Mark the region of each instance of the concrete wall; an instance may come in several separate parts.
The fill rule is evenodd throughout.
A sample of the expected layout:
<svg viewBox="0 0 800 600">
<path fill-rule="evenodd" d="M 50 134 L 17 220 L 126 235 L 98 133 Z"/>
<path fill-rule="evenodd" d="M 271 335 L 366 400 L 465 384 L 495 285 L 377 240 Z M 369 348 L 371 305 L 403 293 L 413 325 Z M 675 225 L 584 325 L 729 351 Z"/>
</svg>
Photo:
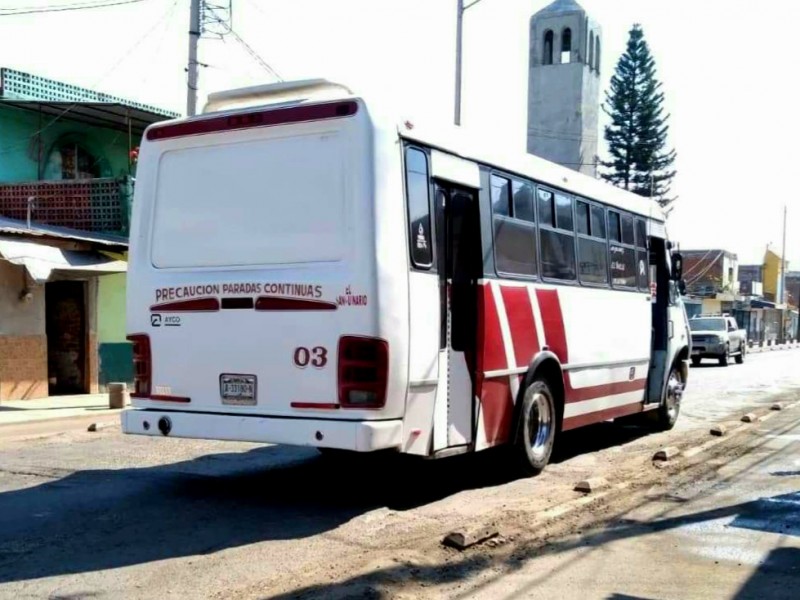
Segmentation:
<svg viewBox="0 0 800 600">
<path fill-rule="evenodd" d="M 783 302 L 779 295 L 781 258 L 774 252 L 767 250 L 765 254 L 763 272 L 764 294 L 766 298 L 779 304 Z"/>
<path fill-rule="evenodd" d="M 589 52 L 590 35 L 602 45 L 601 27 L 582 11 L 553 12 L 545 10 L 533 16 L 530 23 L 528 102 L 528 152 L 592 176 L 596 176 L 595 159 L 598 153 L 600 95 L 600 80 L 595 51 Z M 572 50 L 569 63 L 561 65 L 562 33 L 568 27 L 572 33 Z M 544 54 L 545 36 L 548 31 L 553 31 L 553 64 L 547 64 Z"/>
<path fill-rule="evenodd" d="M 101 177 L 117 177 L 128 174 L 128 137 L 126 133 L 109 129 L 89 126 L 82 123 L 63 118 L 44 129 L 38 142 L 32 138 L 33 134 L 52 121 L 53 117 L 44 115 L 40 118 L 37 112 L 9 107 L 0 106 L 0 154 L 4 158 L 0 163 L 0 182 L 5 183 L 45 179 L 47 168 L 46 162 L 53 148 L 61 141 L 67 141 L 78 143 L 100 160 Z M 134 140 L 134 145 L 138 145 L 138 140 Z"/>
<path fill-rule="evenodd" d="M 133 383 L 133 366 L 132 345 L 126 341 L 126 274 L 116 274 L 100 277 L 98 283 L 98 332 L 100 369 L 99 374 L 99 383 L 101 390 L 105 389 L 108 383 L 117 382 Z"/>
<path fill-rule="evenodd" d="M 43 287 L 29 284 L 23 268 L 0 260 L 0 401 L 47 397 L 48 392 L 47 375 L 47 340 L 45 330 L 45 296 Z M 27 286 L 33 292 L 30 301 L 19 301 L 20 292 Z"/>
</svg>

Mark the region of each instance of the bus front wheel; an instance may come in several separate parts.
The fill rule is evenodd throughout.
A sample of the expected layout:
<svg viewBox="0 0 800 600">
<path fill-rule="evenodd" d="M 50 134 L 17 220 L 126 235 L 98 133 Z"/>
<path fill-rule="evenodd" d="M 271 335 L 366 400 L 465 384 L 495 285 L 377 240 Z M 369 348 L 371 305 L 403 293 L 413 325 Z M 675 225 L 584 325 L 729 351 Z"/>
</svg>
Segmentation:
<svg viewBox="0 0 800 600">
<path fill-rule="evenodd" d="M 558 414 L 553 392 L 545 379 L 537 379 L 531 383 L 525 391 L 520 410 L 515 442 L 515 450 L 524 471 L 530 475 L 537 475 L 543 470 L 549 461 L 553 450 L 558 424 Z"/>
<path fill-rule="evenodd" d="M 663 431 L 671 430 L 674 426 L 678 418 L 680 412 L 680 408 L 685 386 L 681 372 L 678 366 L 673 366 L 670 372 L 668 380 L 664 394 L 664 398 L 660 406 L 654 413 L 657 428 Z"/>
</svg>

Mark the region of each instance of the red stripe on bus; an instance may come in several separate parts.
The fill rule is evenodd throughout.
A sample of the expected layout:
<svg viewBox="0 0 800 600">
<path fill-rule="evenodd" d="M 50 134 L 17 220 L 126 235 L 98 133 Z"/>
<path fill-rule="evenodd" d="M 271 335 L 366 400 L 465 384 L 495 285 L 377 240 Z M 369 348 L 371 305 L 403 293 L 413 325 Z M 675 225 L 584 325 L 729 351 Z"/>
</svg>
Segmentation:
<svg viewBox="0 0 800 600">
<path fill-rule="evenodd" d="M 566 392 L 566 402 L 569 403 L 595 399 L 626 393 L 637 391 L 644 391 L 647 379 L 642 379 L 605 384 L 580 388 L 572 388 L 570 374 L 568 373 L 564 376 Z"/>
<path fill-rule="evenodd" d="M 505 307 L 514 348 L 516 363 L 508 368 L 528 366 L 539 351 L 538 338 L 529 295 L 527 287 L 508 287 L 501 287 L 502 296 Z"/>
<path fill-rule="evenodd" d="M 146 400 L 165 402 L 190 403 L 191 399 L 188 397 L 184 397 L 168 395 L 152 395 L 145 397 L 139 397 Z"/>
<path fill-rule="evenodd" d="M 484 373 L 488 371 L 501 370 L 509 368 L 500 326 L 498 311 L 490 284 L 481 286 L 479 299 L 478 322 L 478 351 L 476 389 L 479 400 L 487 445 L 491 446 L 507 441 L 513 412 L 513 404 L 508 377 L 493 379 L 485 379 Z"/>
<path fill-rule="evenodd" d="M 220 310 L 220 304 L 218 298 L 199 298 L 197 299 L 171 302 L 153 305 L 149 308 L 153 312 L 215 312 Z"/>
<path fill-rule="evenodd" d="M 233 130 L 281 125 L 294 123 L 325 120 L 352 116 L 358 112 L 358 104 L 354 101 L 338 102 L 249 112 L 217 117 L 196 119 L 178 123 L 151 127 L 147 131 L 146 138 L 151 141 Z"/>
<path fill-rule="evenodd" d="M 290 407 L 298 409 L 309 409 L 332 410 L 336 410 L 341 408 L 339 404 L 335 403 L 325 403 L 303 402 L 291 402 Z"/>
<path fill-rule="evenodd" d="M 494 297 L 490 284 L 483 285 L 482 300 L 479 307 L 478 340 L 482 362 L 478 372 L 503 370 L 516 365 L 508 365 L 506 356 L 505 347 L 501 331 L 497 307 L 495 303 Z"/>
<path fill-rule="evenodd" d="M 335 303 L 317 300 L 301 299 L 271 296 L 262 296 L 257 299 L 255 305 L 255 310 L 260 311 L 333 311 L 338 309 Z"/>
<path fill-rule="evenodd" d="M 508 376 L 499 379 L 483 380 L 480 392 L 481 409 L 483 413 L 483 420 L 485 437 L 488 445 L 494 445 L 504 443 L 509 440 L 509 435 L 513 412 L 513 404 Z"/>
<path fill-rule="evenodd" d="M 536 293 L 541 312 L 546 341 L 549 348 L 558 358 L 562 365 L 568 364 L 569 358 L 567 342 L 562 311 L 557 290 L 551 290 L 537 289 Z"/>
<path fill-rule="evenodd" d="M 563 431 L 574 429 L 608 420 L 642 412 L 641 404 L 635 403 L 626 405 L 564 419 L 562 427 Z"/>
</svg>

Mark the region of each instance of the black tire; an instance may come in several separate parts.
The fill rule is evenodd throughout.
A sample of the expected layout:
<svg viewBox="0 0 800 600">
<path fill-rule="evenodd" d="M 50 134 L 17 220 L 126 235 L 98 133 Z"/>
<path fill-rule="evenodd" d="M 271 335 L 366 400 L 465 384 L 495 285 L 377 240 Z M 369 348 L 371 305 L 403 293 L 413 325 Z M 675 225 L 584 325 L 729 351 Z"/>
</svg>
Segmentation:
<svg viewBox="0 0 800 600">
<path fill-rule="evenodd" d="M 652 417 L 655 421 L 655 428 L 661 431 L 667 431 L 672 429 L 677 421 L 679 414 L 685 383 L 678 366 L 674 365 L 671 369 L 665 389 L 661 404 L 658 409 L 651 412 Z"/>
<path fill-rule="evenodd" d="M 719 365 L 723 367 L 727 367 L 729 364 L 730 350 L 729 346 L 726 346 L 726 349 L 724 355 L 719 358 Z"/>
<path fill-rule="evenodd" d="M 739 364 L 743 364 L 745 359 L 746 351 L 746 345 L 747 344 L 743 343 L 741 345 L 740 352 L 735 358 L 736 363 Z"/>
<path fill-rule="evenodd" d="M 535 379 L 526 389 L 523 396 L 518 416 L 514 446 L 514 451 L 522 469 L 527 475 L 537 475 L 543 470 L 550 460 L 555 442 L 556 435 L 561 426 L 556 404 L 555 397 L 546 379 Z"/>
<path fill-rule="evenodd" d="M 701 358 L 697 357 L 695 357 L 691 359 L 692 365 L 694 367 L 698 367 L 701 363 Z"/>
</svg>

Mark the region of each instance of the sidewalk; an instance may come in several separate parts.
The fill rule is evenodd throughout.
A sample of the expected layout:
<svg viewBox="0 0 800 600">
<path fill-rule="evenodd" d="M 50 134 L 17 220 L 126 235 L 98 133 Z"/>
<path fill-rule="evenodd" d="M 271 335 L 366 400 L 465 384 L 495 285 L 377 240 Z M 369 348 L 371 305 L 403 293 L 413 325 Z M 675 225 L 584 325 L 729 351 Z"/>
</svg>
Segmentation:
<svg viewBox="0 0 800 600">
<path fill-rule="evenodd" d="M 756 344 L 748 347 L 748 351 L 751 353 L 755 353 L 775 351 L 796 349 L 800 348 L 800 344 L 796 343 L 787 343 L 779 345 L 774 345 L 768 346 L 765 344 L 760 347 Z"/>
<path fill-rule="evenodd" d="M 108 394 L 87 394 L 89 395 L 58 396 L 41 399 L 18 401 L 5 401 L 0 404 L 0 426 L 43 421 L 81 417 L 93 417 L 100 419 L 117 416 L 121 411 L 117 409 L 109 409 Z"/>
</svg>

